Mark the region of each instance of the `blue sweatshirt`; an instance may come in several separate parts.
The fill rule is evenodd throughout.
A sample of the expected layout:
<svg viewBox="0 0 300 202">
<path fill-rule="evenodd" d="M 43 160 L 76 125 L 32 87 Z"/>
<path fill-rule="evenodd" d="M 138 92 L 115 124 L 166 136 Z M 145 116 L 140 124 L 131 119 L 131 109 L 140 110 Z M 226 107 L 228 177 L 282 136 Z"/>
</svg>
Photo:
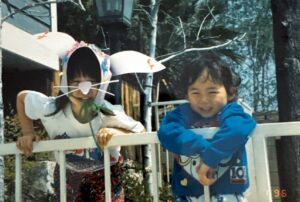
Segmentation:
<svg viewBox="0 0 300 202">
<path fill-rule="evenodd" d="M 178 196 L 193 196 L 197 197 L 203 195 L 203 186 L 200 184 L 198 175 L 196 171 L 201 161 L 211 167 L 216 169 L 216 176 L 217 180 L 214 184 L 210 186 L 210 190 L 211 194 L 225 194 L 242 193 L 248 188 L 249 184 L 245 146 L 249 136 L 257 124 L 250 115 L 244 112 L 243 108 L 235 102 L 230 102 L 215 117 L 205 118 L 193 111 L 188 103 L 180 105 L 174 110 L 168 113 L 161 122 L 158 132 L 158 136 L 162 146 L 175 154 L 175 158 L 173 170 L 172 187 L 174 194 Z M 211 127 L 216 125 L 219 129 L 211 140 L 206 140 L 201 134 L 197 134 L 190 130 L 192 128 Z"/>
</svg>

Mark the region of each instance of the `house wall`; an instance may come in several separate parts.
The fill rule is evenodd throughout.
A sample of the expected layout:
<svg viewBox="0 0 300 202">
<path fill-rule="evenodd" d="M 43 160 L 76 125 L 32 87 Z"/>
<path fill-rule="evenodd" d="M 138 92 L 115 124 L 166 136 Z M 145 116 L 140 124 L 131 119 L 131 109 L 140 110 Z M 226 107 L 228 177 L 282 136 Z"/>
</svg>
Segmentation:
<svg viewBox="0 0 300 202">
<path fill-rule="evenodd" d="M 16 43 L 17 39 L 13 37 L 15 33 L 12 29 L 5 29 L 6 34 L 3 43 L 7 49 L 3 50 L 3 73 L 2 77 L 3 85 L 3 93 L 4 111 L 5 115 L 11 114 L 11 110 L 15 111 L 16 96 L 19 91 L 26 89 L 39 91 L 48 95 L 51 95 L 51 83 L 53 76 L 53 70 L 51 70 L 42 64 L 37 64 L 43 60 L 31 61 L 32 58 L 26 58 L 22 53 L 25 51 L 32 51 L 32 55 L 36 55 L 34 51 L 38 51 L 42 52 L 42 50 L 36 50 L 34 45 L 32 40 L 28 40 L 31 34 L 34 34 L 44 32 L 51 30 L 50 6 L 49 4 L 40 6 L 30 7 L 15 14 L 10 17 L 5 21 L 8 25 L 12 25 L 21 30 L 17 38 L 22 40 L 22 46 L 34 47 L 34 48 L 23 49 L 18 47 L 21 43 Z M 40 2 L 36 0 L 10 0 L 2 2 L 2 18 L 3 18 L 14 12 L 34 3 Z M 50 60 L 55 60 L 50 53 L 46 56 L 48 60 L 43 61 L 43 62 L 47 61 L 48 65 L 52 64 Z M 22 50 L 23 52 L 16 52 L 16 50 Z M 13 47 L 12 50 L 8 48 Z"/>
<path fill-rule="evenodd" d="M 140 120 L 141 118 L 141 111 L 140 102 L 141 102 L 140 98 L 140 94 L 138 90 L 126 81 L 122 81 L 122 91 L 121 89 L 122 95 L 122 106 L 123 106 L 126 113 L 130 116 L 136 120 Z"/>
<path fill-rule="evenodd" d="M 127 115 L 138 121 L 142 120 L 141 119 L 141 107 L 140 102 L 141 102 L 140 98 L 140 94 L 138 90 L 130 83 L 128 81 L 122 80 L 121 87 L 121 95 L 122 105 Z M 135 160 L 139 162 L 142 162 L 142 146 L 129 146 L 127 147 L 122 147 L 121 151 L 124 158 L 125 159 L 129 158 L 130 159 Z"/>
</svg>

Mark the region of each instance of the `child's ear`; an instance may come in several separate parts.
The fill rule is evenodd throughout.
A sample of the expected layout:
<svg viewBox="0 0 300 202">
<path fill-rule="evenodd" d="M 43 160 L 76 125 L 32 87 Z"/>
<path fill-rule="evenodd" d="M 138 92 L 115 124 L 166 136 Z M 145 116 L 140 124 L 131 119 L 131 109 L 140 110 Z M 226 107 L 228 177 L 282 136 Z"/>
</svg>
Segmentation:
<svg viewBox="0 0 300 202">
<path fill-rule="evenodd" d="M 229 102 L 234 100 L 236 96 L 235 94 L 230 94 L 232 95 L 228 95 L 227 100 Z"/>
<path fill-rule="evenodd" d="M 236 98 L 237 94 L 237 87 L 231 86 L 233 87 L 230 87 L 229 91 L 230 89 L 230 94 L 228 94 L 228 98 L 227 99 L 228 101 L 232 101 Z"/>
</svg>

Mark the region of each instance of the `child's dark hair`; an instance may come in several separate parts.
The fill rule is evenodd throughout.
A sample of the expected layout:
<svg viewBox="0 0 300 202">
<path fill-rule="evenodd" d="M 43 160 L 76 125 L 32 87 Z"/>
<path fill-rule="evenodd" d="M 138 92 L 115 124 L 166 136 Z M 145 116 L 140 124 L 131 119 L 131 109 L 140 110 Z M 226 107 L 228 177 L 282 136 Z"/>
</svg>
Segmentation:
<svg viewBox="0 0 300 202">
<path fill-rule="evenodd" d="M 241 81 L 240 77 L 231 70 L 228 65 L 224 63 L 220 57 L 214 53 L 208 53 L 202 54 L 185 65 L 182 76 L 182 80 L 185 92 L 186 93 L 189 86 L 193 84 L 206 69 L 208 73 L 207 75 L 207 79 L 212 79 L 212 81 L 219 84 L 223 84 L 225 88 L 228 95 L 237 95 L 237 87 L 240 85 Z"/>
<path fill-rule="evenodd" d="M 86 47 L 81 47 L 74 51 L 71 55 L 68 61 L 67 66 L 68 64 L 67 73 L 67 77 L 68 83 L 76 77 L 81 75 L 86 76 L 93 78 L 97 83 L 101 82 L 101 75 L 100 64 L 94 53 L 90 48 Z"/>
<path fill-rule="evenodd" d="M 71 55 L 68 61 L 67 66 L 67 82 L 69 86 L 70 81 L 74 79 L 76 77 L 81 75 L 82 74 L 83 76 L 87 76 L 94 79 L 97 83 L 100 83 L 102 79 L 101 77 L 101 73 L 100 64 L 95 54 L 90 48 L 86 47 L 81 47 L 74 51 Z M 45 116 L 50 116 L 54 115 L 64 108 L 69 101 L 69 100 L 68 96 L 63 96 L 55 100 L 56 110 L 52 113 Z M 58 96 L 64 94 L 60 91 L 58 95 Z"/>
</svg>

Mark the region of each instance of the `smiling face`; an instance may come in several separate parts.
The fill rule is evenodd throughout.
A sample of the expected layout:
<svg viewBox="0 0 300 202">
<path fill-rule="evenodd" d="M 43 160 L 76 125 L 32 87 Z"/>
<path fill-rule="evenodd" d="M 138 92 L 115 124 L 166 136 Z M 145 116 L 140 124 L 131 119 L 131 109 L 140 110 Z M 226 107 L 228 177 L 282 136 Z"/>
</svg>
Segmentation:
<svg viewBox="0 0 300 202">
<path fill-rule="evenodd" d="M 200 76 L 195 80 L 195 82 L 188 86 L 187 93 L 187 98 L 190 103 L 192 109 L 199 114 L 204 117 L 207 118 L 211 117 L 215 115 L 222 110 L 222 108 L 226 105 L 228 101 L 232 100 L 234 96 L 228 96 L 228 95 L 225 88 L 223 84 L 218 83 L 214 82 L 208 74 L 208 70 L 204 70 Z"/>
</svg>

